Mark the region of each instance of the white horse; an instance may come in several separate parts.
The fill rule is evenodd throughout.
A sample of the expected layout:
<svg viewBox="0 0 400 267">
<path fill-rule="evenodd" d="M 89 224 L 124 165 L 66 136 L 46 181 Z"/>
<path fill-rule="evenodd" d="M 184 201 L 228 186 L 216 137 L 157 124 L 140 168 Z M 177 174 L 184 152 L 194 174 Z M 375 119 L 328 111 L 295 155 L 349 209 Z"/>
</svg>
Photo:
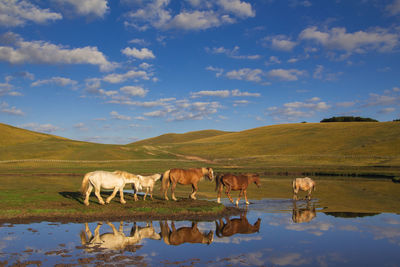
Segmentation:
<svg viewBox="0 0 400 267">
<path fill-rule="evenodd" d="M 143 200 L 145 200 L 147 195 L 150 189 L 150 196 L 153 201 L 153 197 L 152 195 L 155 182 L 161 178 L 162 176 L 162 175 L 157 173 L 149 176 L 147 176 L 137 175 L 140 181 L 140 182 L 142 189 L 146 188 L 146 192 L 144 196 Z M 138 190 L 135 189 L 133 184 L 132 187 L 134 191 L 134 196 L 135 200 L 137 200 L 137 196 L 136 194 Z"/>
<path fill-rule="evenodd" d="M 85 175 L 82 181 L 81 192 L 85 197 L 84 203 L 87 207 L 89 204 L 89 197 L 93 188 L 95 188 L 95 194 L 98 199 L 100 204 L 104 205 L 105 203 L 103 199 L 100 194 L 101 188 L 108 189 L 113 189 L 113 192 L 106 200 L 107 205 L 113 199 L 119 190 L 120 196 L 120 203 L 125 204 L 126 202 L 123 195 L 123 191 L 125 184 L 131 183 L 135 185 L 135 188 L 141 188 L 139 179 L 136 175 L 123 171 L 116 171 L 112 172 L 104 171 L 93 171 L 95 172 L 90 172 Z"/>
<path fill-rule="evenodd" d="M 297 200 L 297 195 L 299 191 L 300 190 L 304 191 L 308 191 L 307 197 L 309 201 L 311 198 L 311 192 L 316 190 L 316 184 L 311 178 L 307 177 L 304 177 L 306 178 L 295 178 L 292 183 L 293 193 L 294 193 L 293 198 L 295 200 Z"/>
<path fill-rule="evenodd" d="M 103 224 L 99 222 L 97 226 L 94 231 L 94 236 L 89 228 L 88 223 L 85 223 L 85 231 L 80 233 L 81 240 L 81 244 L 86 246 L 86 251 L 96 251 L 97 248 L 109 250 L 124 250 L 128 246 L 133 245 L 139 243 L 142 239 L 148 238 L 156 240 L 160 240 L 161 238 L 160 234 L 156 233 L 156 232 L 152 224 L 147 223 L 145 227 L 138 226 L 134 223 L 129 236 L 125 236 L 123 228 L 123 223 L 121 220 L 118 231 L 112 223 L 106 222 L 111 228 L 112 232 L 104 233 L 100 235 L 100 228 Z"/>
</svg>

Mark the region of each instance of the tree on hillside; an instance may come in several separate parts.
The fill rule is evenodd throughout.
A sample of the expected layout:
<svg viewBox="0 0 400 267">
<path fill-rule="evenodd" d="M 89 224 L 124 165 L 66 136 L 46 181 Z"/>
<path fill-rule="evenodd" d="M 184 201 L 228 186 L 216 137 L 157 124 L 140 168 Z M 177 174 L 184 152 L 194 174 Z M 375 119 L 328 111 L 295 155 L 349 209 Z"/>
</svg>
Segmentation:
<svg viewBox="0 0 400 267">
<path fill-rule="evenodd" d="M 369 118 L 356 117 L 352 116 L 339 116 L 341 117 L 336 117 L 326 118 L 320 121 L 321 122 L 378 122 L 377 120 Z"/>
</svg>

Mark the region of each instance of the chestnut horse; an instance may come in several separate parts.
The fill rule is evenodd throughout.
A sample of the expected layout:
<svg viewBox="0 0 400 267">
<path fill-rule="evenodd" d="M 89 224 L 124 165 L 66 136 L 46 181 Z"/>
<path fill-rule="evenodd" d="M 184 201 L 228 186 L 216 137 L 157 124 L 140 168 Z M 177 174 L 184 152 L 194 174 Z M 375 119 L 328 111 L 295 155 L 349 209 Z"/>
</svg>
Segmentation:
<svg viewBox="0 0 400 267">
<path fill-rule="evenodd" d="M 246 174 L 242 174 L 236 175 L 228 173 L 229 174 L 223 174 L 217 175 L 216 182 L 216 186 L 215 190 L 218 190 L 217 198 L 217 202 L 220 203 L 220 199 L 223 187 L 225 187 L 225 192 L 233 204 L 233 200 L 230 195 L 230 191 L 232 190 L 236 191 L 240 190 L 239 196 L 236 202 L 237 207 L 242 194 L 244 193 L 246 204 L 250 204 L 247 198 L 247 189 L 248 185 L 254 182 L 260 188 L 260 178 L 258 174 L 250 173 Z"/>
<path fill-rule="evenodd" d="M 213 181 L 214 177 L 213 168 L 202 168 L 180 169 L 174 168 L 176 169 L 167 170 L 164 174 L 162 180 L 162 191 L 166 200 L 168 200 L 167 192 L 171 182 L 171 189 L 172 199 L 176 201 L 177 200 L 174 193 L 177 183 L 184 185 L 192 184 L 192 193 L 188 196 L 192 199 L 196 199 L 196 195 L 198 188 L 197 183 L 205 176 L 207 176 L 209 180 Z"/>
<path fill-rule="evenodd" d="M 165 243 L 169 245 L 180 245 L 184 243 L 197 243 L 210 245 L 213 241 L 213 231 L 209 231 L 208 233 L 201 233 L 197 227 L 197 222 L 192 222 L 192 227 L 182 227 L 176 230 L 174 222 L 171 223 L 172 232 L 169 227 L 167 222 L 160 222 L 161 236 Z"/>
<path fill-rule="evenodd" d="M 260 217 L 253 225 L 249 223 L 246 217 L 246 213 L 242 213 L 241 215 L 240 213 L 240 218 L 226 219 L 226 223 L 223 222 L 222 218 L 219 219 L 219 225 L 217 220 L 215 223 L 216 225 L 216 235 L 221 238 L 223 237 L 227 237 L 231 236 L 235 234 L 251 234 L 257 232 L 259 232 L 261 221 Z"/>
<path fill-rule="evenodd" d="M 294 193 L 293 197 L 294 201 L 298 199 L 297 195 L 299 191 L 300 190 L 304 191 L 308 191 L 307 197 L 309 201 L 311 198 L 311 192 L 316 190 L 316 184 L 311 178 L 307 177 L 304 177 L 306 178 L 295 178 L 292 183 L 293 193 Z"/>
</svg>

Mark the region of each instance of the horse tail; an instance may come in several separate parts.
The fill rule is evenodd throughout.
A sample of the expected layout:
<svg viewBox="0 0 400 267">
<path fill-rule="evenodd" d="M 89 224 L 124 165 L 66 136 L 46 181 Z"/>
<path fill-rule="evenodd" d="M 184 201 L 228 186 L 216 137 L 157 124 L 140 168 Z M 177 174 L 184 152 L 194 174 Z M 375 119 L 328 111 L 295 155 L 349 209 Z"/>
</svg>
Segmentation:
<svg viewBox="0 0 400 267">
<path fill-rule="evenodd" d="M 162 180 L 161 192 L 164 193 L 167 189 L 169 185 L 170 181 L 170 170 L 166 170 L 168 171 L 165 171 L 161 178 Z"/>
<path fill-rule="evenodd" d="M 84 177 L 82 181 L 82 183 L 80 191 L 82 195 L 84 195 L 88 189 L 89 183 L 89 179 L 93 173 L 94 172 L 90 172 L 88 173 L 84 176 Z"/>
<path fill-rule="evenodd" d="M 316 183 L 314 181 L 313 186 L 313 191 L 316 191 Z"/>
<path fill-rule="evenodd" d="M 217 175 L 216 174 L 215 179 L 216 184 L 215 191 L 217 191 L 222 181 L 221 182 L 222 176 L 221 175 Z"/>
<path fill-rule="evenodd" d="M 295 178 L 292 182 L 292 188 L 294 192 L 296 185 L 296 180 Z"/>
</svg>

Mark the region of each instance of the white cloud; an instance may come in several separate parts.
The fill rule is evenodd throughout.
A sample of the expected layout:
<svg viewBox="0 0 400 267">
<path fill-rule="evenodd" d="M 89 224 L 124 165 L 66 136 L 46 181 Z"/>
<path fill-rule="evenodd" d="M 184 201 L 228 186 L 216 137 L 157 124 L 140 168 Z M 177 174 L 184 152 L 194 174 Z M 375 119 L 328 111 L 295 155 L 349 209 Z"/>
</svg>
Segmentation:
<svg viewBox="0 0 400 267">
<path fill-rule="evenodd" d="M 140 78 L 144 80 L 148 80 L 150 79 L 149 77 L 150 75 L 145 71 L 141 70 L 139 71 L 131 70 L 123 74 L 121 74 L 113 73 L 105 76 L 103 79 L 103 81 L 116 84 L 117 83 L 121 83 L 129 79 L 133 79 Z"/>
<path fill-rule="evenodd" d="M 91 15 L 101 17 L 103 17 L 109 8 L 107 5 L 107 0 L 57 0 L 55 1 L 63 5 L 68 4 L 66 5 L 72 6 L 76 13 L 80 15 Z"/>
<path fill-rule="evenodd" d="M 261 82 L 262 80 L 263 79 L 259 76 L 263 75 L 263 71 L 261 69 L 257 69 L 243 68 L 244 69 L 235 70 L 229 71 L 231 72 L 226 73 L 226 77 L 227 77 L 230 79 L 243 80 L 255 82 Z"/>
<path fill-rule="evenodd" d="M 210 96 L 217 97 L 222 97 L 224 98 L 232 96 L 235 97 L 257 97 L 262 96 L 258 93 L 242 92 L 238 89 L 233 89 L 235 90 L 219 90 L 211 91 L 213 90 L 207 91 L 207 90 L 191 93 L 191 97 L 194 98 Z"/>
<path fill-rule="evenodd" d="M 224 10 L 231 12 L 239 17 L 243 17 L 244 18 L 249 17 L 253 17 L 255 16 L 255 12 L 252 7 L 251 4 L 237 0 L 218 0 L 218 4 L 222 6 Z"/>
<path fill-rule="evenodd" d="M 299 40 L 309 40 L 314 41 L 328 49 L 335 50 L 343 50 L 349 53 L 363 53 L 369 50 L 375 50 L 379 52 L 385 52 L 392 51 L 399 43 L 399 33 L 390 33 L 388 30 L 379 28 L 372 29 L 368 31 L 359 31 L 352 33 L 347 33 L 347 29 L 338 27 L 325 31 L 320 31 L 315 27 L 309 27 L 301 32 L 299 36 Z"/>
<path fill-rule="evenodd" d="M 23 26 L 30 22 L 39 23 L 44 23 L 57 20 L 62 19 L 62 15 L 58 13 L 52 12 L 48 9 L 42 9 L 28 1 L 20 0 L 9 0 L 5 1 L 0 1 L 0 26 L 13 27 L 19 26 Z"/>
<path fill-rule="evenodd" d="M 238 59 L 245 59 L 254 60 L 259 59 L 262 57 L 259 55 L 240 55 L 239 52 L 239 46 L 235 46 L 233 49 L 229 49 L 222 47 L 206 48 L 206 51 L 213 54 L 224 54 L 229 57 L 231 58 Z"/>
<path fill-rule="evenodd" d="M 99 66 L 102 71 L 108 71 L 113 69 L 116 67 L 116 63 L 109 62 L 102 52 L 98 51 L 97 47 L 88 47 L 70 49 L 70 48 L 60 45 L 56 45 L 48 42 L 40 41 L 32 41 L 30 42 L 22 40 L 19 35 L 9 32 L 0 36 L 0 44 L 5 43 L 10 46 L 0 46 L 0 61 L 5 61 L 14 64 L 32 63 L 34 64 L 38 63 L 51 64 L 90 64 Z"/>
<path fill-rule="evenodd" d="M 148 90 L 146 90 L 139 86 L 125 86 L 121 88 L 120 87 L 120 92 L 121 91 L 126 94 L 130 96 L 138 96 L 143 97 L 147 95 Z"/>
<path fill-rule="evenodd" d="M 396 111 L 396 109 L 392 107 L 387 107 L 389 108 L 384 108 L 378 111 L 379 114 L 387 114 L 392 113 Z"/>
<path fill-rule="evenodd" d="M 122 50 L 122 53 L 127 56 L 129 56 L 143 60 L 144 59 L 154 59 L 155 57 L 152 51 L 146 48 L 139 49 L 126 47 L 126 48 Z"/>
<path fill-rule="evenodd" d="M 113 119 L 122 120 L 131 120 L 131 117 L 119 114 L 117 111 L 114 111 L 110 112 L 110 114 L 111 115 Z"/>
<path fill-rule="evenodd" d="M 29 123 L 18 126 L 18 127 L 34 131 L 39 132 L 51 133 L 56 131 L 60 130 L 60 127 L 52 125 L 53 124 L 44 124 L 32 123 Z"/>
<path fill-rule="evenodd" d="M 394 0 L 392 4 L 389 4 L 386 8 L 386 9 L 389 13 L 389 14 L 394 16 L 395 15 L 399 15 L 400 13 L 400 0 Z"/>
<path fill-rule="evenodd" d="M 306 75 L 306 72 L 304 71 L 299 70 L 295 69 L 275 69 L 268 72 L 267 75 L 272 78 L 277 78 L 284 81 L 296 81 L 298 80 L 300 76 L 302 76 Z"/>
<path fill-rule="evenodd" d="M 236 18 L 244 19 L 248 17 L 254 17 L 255 13 L 251 5 L 246 2 L 238 0 L 219 0 L 218 2 L 212 1 L 205 3 L 190 1 L 182 2 L 182 5 L 188 4 L 191 6 L 182 8 L 180 13 L 173 14 L 173 10 L 168 7 L 171 2 L 170 0 L 155 0 L 157 1 L 141 2 L 141 7 L 126 14 L 126 18 L 125 25 L 134 27 L 139 30 L 146 30 L 150 27 L 166 30 L 172 29 L 195 30 L 203 30 L 214 27 L 218 27 L 225 24 L 231 24 L 236 22 Z"/>
<path fill-rule="evenodd" d="M 267 110 L 267 114 L 273 117 L 274 120 L 279 121 L 295 121 L 304 118 L 313 117 L 317 112 L 326 111 L 332 107 L 322 100 L 321 102 L 319 97 L 314 97 L 304 102 L 298 101 L 286 103 L 281 107 L 269 107 Z"/>
<path fill-rule="evenodd" d="M 14 106 L 10 107 L 8 103 L 4 102 L 3 101 L 0 105 L 0 112 L 3 113 L 10 114 L 8 115 L 24 116 L 25 114 L 22 110 L 18 109 Z"/>
<path fill-rule="evenodd" d="M 39 80 L 32 83 L 31 84 L 32 87 L 40 86 L 50 84 L 54 84 L 60 86 L 71 86 L 75 87 L 77 85 L 77 81 L 73 80 L 69 78 L 59 77 L 51 77 L 53 78 L 43 80 Z"/>
<path fill-rule="evenodd" d="M 293 49 L 297 44 L 296 42 L 290 40 L 290 38 L 284 35 L 275 35 L 277 36 L 273 36 L 264 38 L 264 40 L 268 42 L 270 46 L 274 49 L 282 51 L 292 51 Z"/>
<path fill-rule="evenodd" d="M 212 71 L 216 73 L 216 77 L 220 77 L 224 72 L 224 69 L 220 68 L 217 68 L 212 66 L 208 66 L 207 68 L 206 66 L 206 70 Z"/>
<path fill-rule="evenodd" d="M 334 73 L 330 73 L 326 72 L 324 66 L 320 65 L 317 65 L 316 69 L 314 70 L 313 77 L 314 79 L 318 79 L 326 81 L 335 81 L 337 80 L 339 76 L 343 74 L 343 72 Z"/>
</svg>

